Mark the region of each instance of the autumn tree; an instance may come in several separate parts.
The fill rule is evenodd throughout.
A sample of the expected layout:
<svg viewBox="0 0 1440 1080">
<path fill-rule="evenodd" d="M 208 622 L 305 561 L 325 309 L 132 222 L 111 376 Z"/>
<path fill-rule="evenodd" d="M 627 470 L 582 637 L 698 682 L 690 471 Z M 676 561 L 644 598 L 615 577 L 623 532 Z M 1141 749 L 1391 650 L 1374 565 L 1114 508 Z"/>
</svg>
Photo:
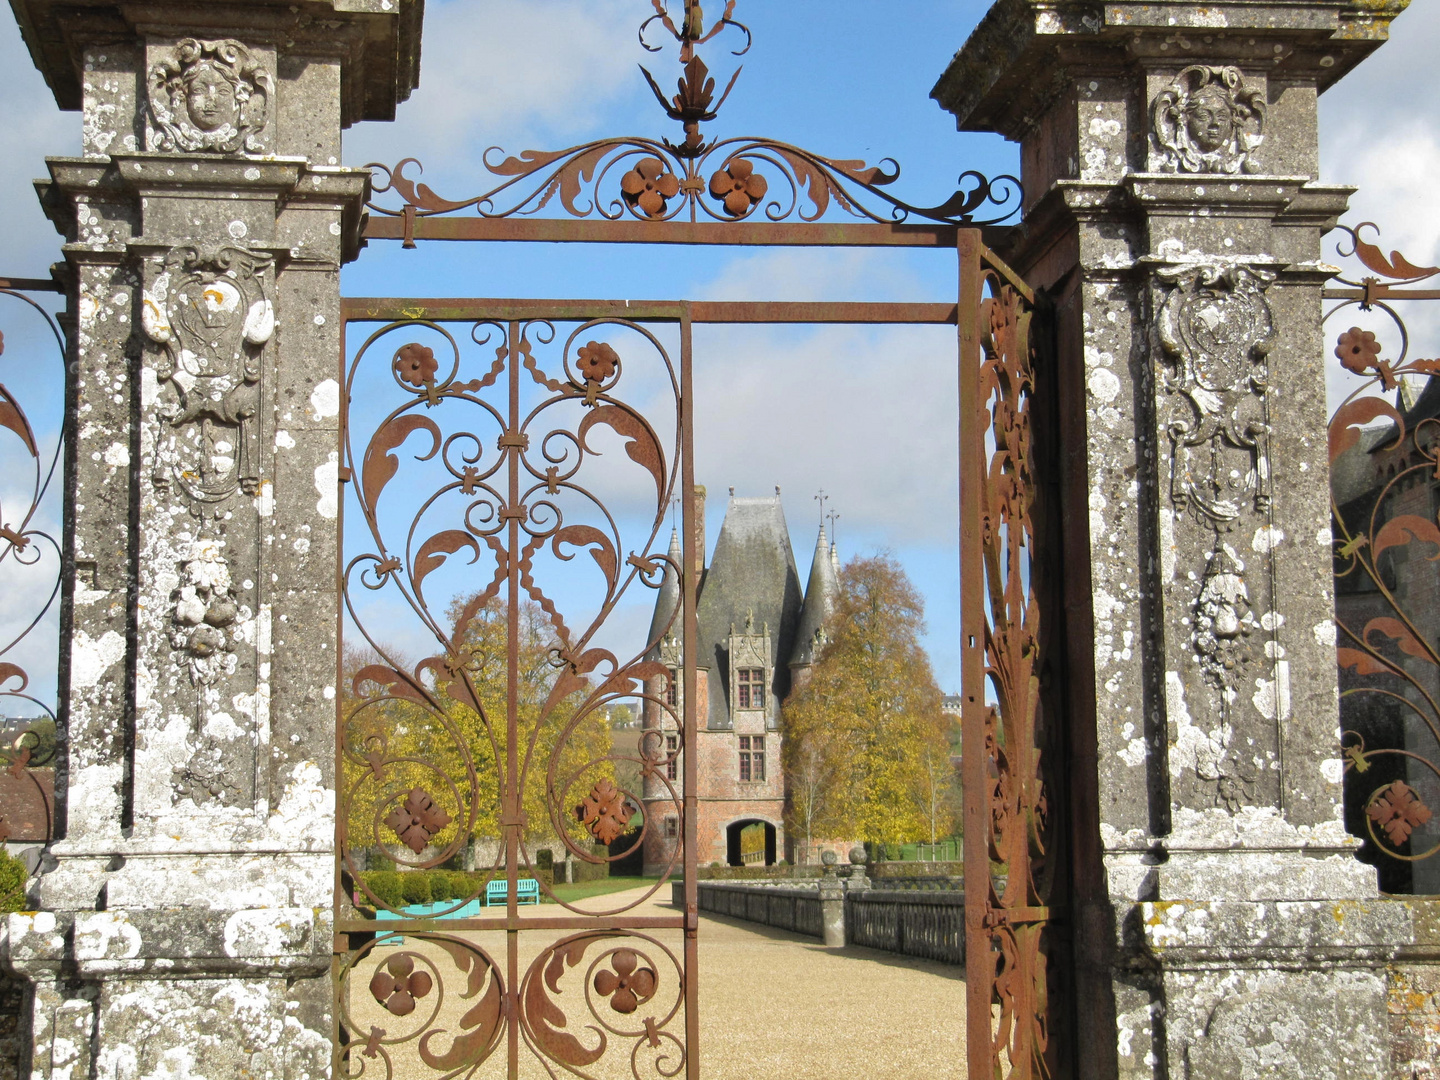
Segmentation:
<svg viewBox="0 0 1440 1080">
<path fill-rule="evenodd" d="M 826 628 L 827 640 L 805 685 L 788 699 L 783 710 L 785 733 L 784 765 L 792 794 L 791 827 L 801 834 L 837 834 L 871 841 L 910 842 L 930 836 L 946 820 L 938 794 L 936 762 L 948 763 L 949 725 L 941 710 L 941 694 L 919 638 L 924 631 L 923 602 L 897 561 L 885 554 L 854 559 L 842 569 L 834 613 Z M 812 811 L 794 796 L 815 787 Z"/>
<path fill-rule="evenodd" d="M 347 654 L 346 707 L 356 717 L 346 731 L 350 745 L 381 734 L 387 738 L 388 775 L 384 784 L 361 785 L 368 793 L 353 800 L 349 815 L 352 831 L 363 837 L 376 814 L 412 785 L 426 789 L 451 820 L 430 841 L 442 847 L 453 840 L 468 818 L 473 768 L 477 810 L 470 834 L 481 839 L 499 837 L 503 780 L 510 763 L 507 723 L 509 673 L 508 607 L 496 598 L 479 604 L 474 597 L 458 597 L 448 609 L 453 654 L 463 665 L 465 680 L 456 679 L 443 656 L 421 662 L 411 675 L 425 690 L 418 694 L 402 680 L 389 681 L 384 664 L 369 666 L 363 654 Z M 517 738 L 514 766 L 519 776 L 526 843 L 531 847 L 555 840 L 554 807 L 561 826 L 577 845 L 587 849 L 590 839 L 572 811 L 598 780 L 614 778 L 610 721 L 603 707 L 579 712 L 595 688 L 587 681 L 555 700 L 556 688 L 566 667 L 556 662 L 557 636 L 541 606 L 525 600 L 519 609 L 517 623 Z M 352 762 L 346 770 L 350 781 L 364 768 Z M 379 705 L 362 705 L 362 700 L 389 697 Z M 358 676 L 363 697 L 353 691 Z"/>
<path fill-rule="evenodd" d="M 802 864 L 810 862 L 815 835 L 828 836 L 838 831 L 837 817 L 838 801 L 833 798 L 836 775 L 834 756 L 829 752 L 831 744 L 826 740 L 812 737 L 794 746 L 792 754 L 790 743 L 786 744 L 785 766 L 788 798 L 787 811 L 787 826 L 791 834 L 803 837 Z"/>
</svg>

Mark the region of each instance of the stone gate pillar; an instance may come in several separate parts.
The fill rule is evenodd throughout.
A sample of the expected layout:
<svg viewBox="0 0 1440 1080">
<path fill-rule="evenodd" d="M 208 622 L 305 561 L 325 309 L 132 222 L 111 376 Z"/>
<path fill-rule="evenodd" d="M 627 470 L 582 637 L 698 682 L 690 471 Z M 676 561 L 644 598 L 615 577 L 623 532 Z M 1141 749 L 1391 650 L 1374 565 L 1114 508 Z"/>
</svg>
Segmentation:
<svg viewBox="0 0 1440 1080">
<path fill-rule="evenodd" d="M 1064 451 L 1062 508 L 1071 712 L 1066 765 L 1053 780 L 1069 793 L 1074 1015 L 1052 1020 L 1074 1030 L 1073 1076 L 1217 1080 L 1234 1077 L 1388 1077 L 1385 960 L 1411 936 L 1411 907 L 1378 899 L 1374 870 L 1357 862 L 1342 823 L 1326 428 L 1321 237 L 1346 208 L 1349 190 L 1318 184 L 1317 96 L 1381 44 L 1408 0 L 1057 2 L 998 0 L 938 83 L 934 95 L 965 130 L 995 131 L 1021 143 L 1026 221 L 1001 254 L 1056 300 Z"/>
<path fill-rule="evenodd" d="M 38 1077 L 312 1077 L 328 1074 L 333 830 L 339 381 L 339 266 L 356 255 L 368 174 L 339 166 L 341 128 L 360 119 L 389 119 L 418 79 L 419 0 L 213 0 L 207 3 L 11 0 L 29 49 L 62 108 L 81 111 L 84 157 L 53 159 L 39 195 L 64 238 L 71 288 L 61 712 L 65 753 L 57 788 L 59 839 L 49 847 L 33 898 L 38 914 L 11 916 L 4 952 L 10 967 L 33 980 L 33 1074 Z"/>
</svg>

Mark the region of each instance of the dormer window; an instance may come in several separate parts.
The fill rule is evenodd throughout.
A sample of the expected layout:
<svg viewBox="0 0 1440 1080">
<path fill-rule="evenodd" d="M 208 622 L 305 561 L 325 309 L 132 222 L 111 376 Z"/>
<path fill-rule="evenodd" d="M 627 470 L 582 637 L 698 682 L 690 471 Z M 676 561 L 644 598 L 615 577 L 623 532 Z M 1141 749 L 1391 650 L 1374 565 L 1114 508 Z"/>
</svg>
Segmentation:
<svg viewBox="0 0 1440 1080">
<path fill-rule="evenodd" d="M 759 668 L 740 668 L 737 673 L 737 707 L 741 709 L 765 709 L 764 669 Z"/>
</svg>

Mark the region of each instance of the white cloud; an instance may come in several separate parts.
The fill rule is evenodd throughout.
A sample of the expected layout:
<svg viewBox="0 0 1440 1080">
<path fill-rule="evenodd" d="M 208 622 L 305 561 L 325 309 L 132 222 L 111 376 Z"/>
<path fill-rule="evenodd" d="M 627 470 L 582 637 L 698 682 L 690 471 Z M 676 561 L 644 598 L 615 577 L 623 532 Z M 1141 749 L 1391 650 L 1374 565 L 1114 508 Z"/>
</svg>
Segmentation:
<svg viewBox="0 0 1440 1080">
<path fill-rule="evenodd" d="M 1415 4 L 1392 24 L 1392 39 L 1321 98 L 1321 172 L 1324 181 L 1357 186 L 1345 223 L 1374 222 L 1379 231 L 1366 230 L 1366 239 L 1379 245 L 1386 254 L 1398 250 L 1417 266 L 1440 265 L 1440 203 L 1435 178 L 1440 175 L 1440 71 L 1433 62 L 1433 42 L 1440 37 L 1440 4 Z M 1332 408 L 1361 382 L 1341 368 L 1332 354 L 1337 334 L 1353 325 L 1375 332 L 1385 349 L 1385 359 L 1397 358 L 1402 337 L 1384 312 L 1363 313 L 1351 306 L 1328 322 L 1325 337 L 1329 395 Z M 1411 338 L 1411 357 L 1440 355 L 1440 304 L 1414 303 L 1400 306 Z M 1336 261 L 1336 242 L 1349 242 L 1337 231 L 1325 239 L 1325 258 Z M 1366 273 L 1352 259 L 1345 268 Z"/>
<path fill-rule="evenodd" d="M 635 4 L 620 0 L 495 0 L 482 4 L 468 0 L 427 4 L 423 34 L 421 85 L 399 109 L 396 124 L 360 124 L 345 134 L 345 159 L 353 165 L 375 160 L 392 163 L 405 156 L 418 156 L 434 172 L 475 165 L 486 147 L 500 145 L 511 154 L 530 147 L 548 147 L 595 132 L 605 111 L 636 92 L 638 80 L 634 66 L 641 53 L 635 40 Z"/>
</svg>

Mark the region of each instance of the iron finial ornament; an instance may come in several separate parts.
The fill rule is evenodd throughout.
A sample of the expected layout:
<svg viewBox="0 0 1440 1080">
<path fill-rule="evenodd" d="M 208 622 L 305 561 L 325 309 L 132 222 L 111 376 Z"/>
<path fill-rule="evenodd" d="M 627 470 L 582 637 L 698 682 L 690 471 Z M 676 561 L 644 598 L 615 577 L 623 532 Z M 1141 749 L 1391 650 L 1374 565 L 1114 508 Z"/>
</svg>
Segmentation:
<svg viewBox="0 0 1440 1080">
<path fill-rule="evenodd" d="M 650 45 L 645 38 L 646 30 L 658 20 L 680 45 L 680 61 L 683 73 L 678 82 L 676 95 L 668 100 L 654 75 L 641 64 L 640 69 L 660 105 L 669 117 L 683 124 L 686 137 L 680 145 L 664 142 L 678 158 L 698 157 L 705 147 L 699 128 L 700 123 L 715 119 L 734 86 L 742 69 L 737 66 L 718 101 L 714 100 L 715 79 L 711 76 L 708 67 L 696 52 L 696 46 L 707 43 L 728 27 L 739 29 L 747 35 L 744 47 L 734 52 L 737 57 L 749 51 L 752 41 L 749 28 L 731 19 L 737 0 L 727 0 L 724 14 L 707 29 L 703 9 L 698 0 L 685 0 L 685 10 L 681 25 L 677 28 L 669 12 L 667 0 L 652 0 L 656 13 L 645 20 L 640 29 L 640 43 L 647 51 L 658 52 L 661 47 Z"/>
</svg>

